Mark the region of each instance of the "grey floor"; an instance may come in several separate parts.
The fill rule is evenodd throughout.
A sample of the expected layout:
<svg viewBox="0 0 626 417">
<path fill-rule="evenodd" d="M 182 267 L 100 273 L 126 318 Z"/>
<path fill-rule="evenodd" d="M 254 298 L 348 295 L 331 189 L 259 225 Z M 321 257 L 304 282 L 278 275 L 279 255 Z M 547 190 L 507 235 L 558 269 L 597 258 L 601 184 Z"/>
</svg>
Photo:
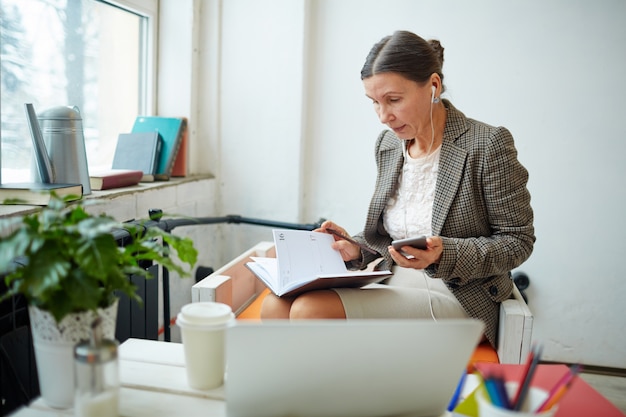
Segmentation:
<svg viewBox="0 0 626 417">
<path fill-rule="evenodd" d="M 605 374 L 591 373 L 584 372 L 579 376 L 598 391 L 624 413 L 626 414 L 626 376 L 606 375 Z"/>
</svg>

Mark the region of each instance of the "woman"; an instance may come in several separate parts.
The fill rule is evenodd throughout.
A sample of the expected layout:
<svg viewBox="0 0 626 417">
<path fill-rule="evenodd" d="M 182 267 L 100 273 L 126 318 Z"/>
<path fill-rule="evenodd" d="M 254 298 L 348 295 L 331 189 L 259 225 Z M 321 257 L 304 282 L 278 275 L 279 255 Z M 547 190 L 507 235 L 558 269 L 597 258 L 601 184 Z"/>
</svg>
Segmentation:
<svg viewBox="0 0 626 417">
<path fill-rule="evenodd" d="M 391 268 L 394 274 L 387 282 L 368 286 L 362 289 L 338 289 L 308 292 L 294 298 L 267 297 L 262 308 L 262 318 L 479 318 L 485 323 L 485 335 L 492 345 L 496 345 L 499 303 L 510 296 L 513 284 L 509 272 L 530 257 L 535 240 L 530 195 L 526 187 L 529 174 L 518 160 L 512 136 L 506 128 L 492 126 L 467 118 L 448 101 L 439 98 L 443 91 L 443 48 L 438 41 L 427 41 L 410 32 L 399 31 L 383 39 L 372 48 L 361 71 L 364 87 L 381 122 L 389 128 L 380 134 L 376 143 L 377 181 L 363 232 L 352 238 L 373 249 L 383 258 L 377 268 Z M 335 237 L 334 247 L 353 268 L 363 268 L 378 257 L 339 237 Z M 389 245 L 394 240 L 421 235 L 429 236 L 425 250 L 404 246 L 400 252 Z M 328 220 L 318 231 L 333 228 L 347 236 L 346 230 Z"/>
</svg>

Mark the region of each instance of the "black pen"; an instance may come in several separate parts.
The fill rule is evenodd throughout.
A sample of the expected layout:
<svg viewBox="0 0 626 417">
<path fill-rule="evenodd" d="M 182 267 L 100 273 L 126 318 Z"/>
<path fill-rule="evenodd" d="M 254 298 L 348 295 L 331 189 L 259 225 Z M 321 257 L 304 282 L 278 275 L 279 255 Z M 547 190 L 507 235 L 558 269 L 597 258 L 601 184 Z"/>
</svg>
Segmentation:
<svg viewBox="0 0 626 417">
<path fill-rule="evenodd" d="M 325 228 L 326 231 L 338 237 L 358 246 L 363 249 L 373 254 L 378 255 L 378 252 L 377 252 L 363 244 L 358 242 L 351 238 L 342 234 L 336 230 L 335 230 L 331 228 Z"/>
</svg>

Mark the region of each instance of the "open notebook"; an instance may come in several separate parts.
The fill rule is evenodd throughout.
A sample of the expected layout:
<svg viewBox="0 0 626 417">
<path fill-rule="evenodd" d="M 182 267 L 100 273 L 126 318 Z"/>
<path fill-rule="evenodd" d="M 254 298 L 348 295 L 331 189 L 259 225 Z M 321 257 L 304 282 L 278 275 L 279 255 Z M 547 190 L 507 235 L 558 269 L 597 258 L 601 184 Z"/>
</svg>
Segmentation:
<svg viewBox="0 0 626 417">
<path fill-rule="evenodd" d="M 228 330 L 226 340 L 227 364 L 225 390 L 228 417 L 301 416 L 364 417 L 406 415 L 423 417 L 439 416 L 444 413 L 472 353 L 479 341 L 483 328 L 482 322 L 472 319 L 462 320 L 362 320 L 265 321 L 261 323 L 240 322 Z"/>
</svg>

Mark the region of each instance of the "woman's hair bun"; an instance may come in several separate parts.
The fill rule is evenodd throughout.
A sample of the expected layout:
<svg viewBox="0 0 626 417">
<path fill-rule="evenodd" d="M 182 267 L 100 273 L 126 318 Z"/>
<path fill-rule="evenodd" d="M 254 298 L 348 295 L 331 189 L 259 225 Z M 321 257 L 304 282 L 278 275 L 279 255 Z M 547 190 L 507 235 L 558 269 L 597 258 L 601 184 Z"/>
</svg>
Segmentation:
<svg viewBox="0 0 626 417">
<path fill-rule="evenodd" d="M 444 58 L 444 48 L 441 44 L 439 40 L 433 39 L 431 39 L 427 41 L 430 46 L 438 57 L 440 64 L 440 66 L 443 66 Z"/>
</svg>

